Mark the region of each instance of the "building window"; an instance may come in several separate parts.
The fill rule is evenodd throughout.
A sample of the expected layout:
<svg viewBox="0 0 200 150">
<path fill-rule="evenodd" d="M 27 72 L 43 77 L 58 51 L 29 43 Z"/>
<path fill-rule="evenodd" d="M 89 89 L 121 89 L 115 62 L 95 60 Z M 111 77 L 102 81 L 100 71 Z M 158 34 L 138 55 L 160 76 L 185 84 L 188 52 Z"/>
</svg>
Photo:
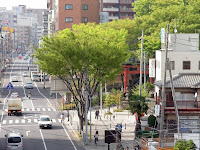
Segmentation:
<svg viewBox="0 0 200 150">
<path fill-rule="evenodd" d="M 183 61 L 183 70 L 187 70 L 190 69 L 190 61 Z"/>
<path fill-rule="evenodd" d="M 66 4 L 65 7 L 66 10 L 72 10 L 73 9 L 73 5 L 71 4 Z"/>
<path fill-rule="evenodd" d="M 66 17 L 65 20 L 66 23 L 72 23 L 73 22 L 73 18 L 71 17 Z"/>
<path fill-rule="evenodd" d="M 82 23 L 87 23 L 88 22 L 88 18 L 87 17 L 83 17 L 82 21 L 84 22 Z"/>
<path fill-rule="evenodd" d="M 82 6 L 83 11 L 84 10 L 88 10 L 88 5 L 84 4 Z"/>
</svg>

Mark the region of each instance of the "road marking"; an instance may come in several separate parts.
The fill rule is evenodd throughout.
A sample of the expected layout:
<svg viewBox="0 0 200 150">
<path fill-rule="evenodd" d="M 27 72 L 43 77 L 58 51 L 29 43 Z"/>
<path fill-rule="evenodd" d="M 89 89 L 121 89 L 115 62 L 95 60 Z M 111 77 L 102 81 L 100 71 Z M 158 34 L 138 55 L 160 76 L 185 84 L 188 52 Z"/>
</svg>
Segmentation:
<svg viewBox="0 0 200 150">
<path fill-rule="evenodd" d="M 5 109 L 5 112 L 8 112 L 8 109 Z"/>
<path fill-rule="evenodd" d="M 21 110 L 24 111 L 24 109 Z"/>
<path fill-rule="evenodd" d="M 4 110 L 2 113 L 1 122 L 3 120 Z"/>
<path fill-rule="evenodd" d="M 23 119 L 22 118 L 21 123 L 25 123 L 25 119 Z"/>
<path fill-rule="evenodd" d="M 19 123 L 19 120 L 15 120 L 15 123 Z"/>
<path fill-rule="evenodd" d="M 9 124 L 12 124 L 13 122 L 13 120 L 9 120 Z"/>
<path fill-rule="evenodd" d="M 18 127 L 22 126 L 27 127 L 34 126 L 38 126 L 36 125 L 29 125 L 25 124 L 27 125 L 6 125 L 2 127 L 4 128 L 8 128 L 18 126 Z"/>
<path fill-rule="evenodd" d="M 58 119 L 59 123 L 61 123 L 61 119 Z"/>
<path fill-rule="evenodd" d="M 57 119 L 52 119 L 52 123 L 53 121 L 55 124 L 56 120 Z"/>
<path fill-rule="evenodd" d="M 28 133 L 31 131 L 26 131 L 26 135 L 28 136 Z"/>
<path fill-rule="evenodd" d="M 40 111 L 40 108 L 37 108 L 37 111 Z"/>
<path fill-rule="evenodd" d="M 28 123 L 31 123 L 31 119 L 28 119 Z"/>
<path fill-rule="evenodd" d="M 32 108 L 32 111 L 35 111 L 35 108 Z"/>
<path fill-rule="evenodd" d="M 44 111 L 46 111 L 46 109 L 44 108 L 41 109 Z"/>
<path fill-rule="evenodd" d="M 6 121 L 8 120 L 3 120 L 3 124 L 6 124 Z"/>
<path fill-rule="evenodd" d="M 30 111 L 30 109 L 28 108 L 25 110 Z"/>
<path fill-rule="evenodd" d="M 36 119 L 34 119 L 34 122 L 37 123 L 39 121 Z"/>
<path fill-rule="evenodd" d="M 77 149 L 70 137 L 63 124 L 61 124 L 65 132 L 73 146 L 75 150 L 77 150 Z"/>
<path fill-rule="evenodd" d="M 49 109 L 48 107 L 48 111 L 51 111 L 50 107 Z"/>
<path fill-rule="evenodd" d="M 45 150 L 47 150 L 47 149 L 43 136 L 41 129 L 39 129 L 42 139 L 44 147 Z"/>
</svg>

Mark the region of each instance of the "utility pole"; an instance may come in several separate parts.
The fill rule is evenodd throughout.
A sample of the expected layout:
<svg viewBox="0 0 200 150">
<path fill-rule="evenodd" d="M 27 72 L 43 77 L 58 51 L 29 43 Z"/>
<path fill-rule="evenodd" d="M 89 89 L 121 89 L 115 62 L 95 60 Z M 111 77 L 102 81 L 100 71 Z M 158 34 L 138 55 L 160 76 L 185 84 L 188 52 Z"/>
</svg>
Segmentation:
<svg viewBox="0 0 200 150">
<path fill-rule="evenodd" d="M 165 146 L 163 145 L 164 131 L 163 132 L 164 128 L 163 129 L 164 121 L 164 111 L 166 103 L 165 89 L 166 81 L 166 76 L 167 60 L 168 44 L 168 40 L 169 28 L 169 24 L 167 24 L 167 33 L 165 37 L 166 41 L 165 39 L 166 43 L 165 41 L 165 50 L 164 65 L 164 72 L 162 82 L 162 100 L 161 113 L 160 128 L 161 147 Z"/>
<path fill-rule="evenodd" d="M 143 43 L 144 33 L 143 32 L 144 32 L 142 29 L 142 34 L 141 43 L 141 52 L 140 65 L 140 76 L 139 89 L 139 94 L 141 97 L 142 85 L 142 78 L 143 64 Z"/>
<path fill-rule="evenodd" d="M 88 144 L 88 139 L 87 135 L 88 131 L 88 121 L 87 117 L 88 107 L 88 89 L 87 85 L 88 73 L 88 69 L 86 66 L 86 70 L 85 83 L 85 101 L 86 99 L 85 108 L 85 141 L 87 146 Z"/>
<path fill-rule="evenodd" d="M 144 50 L 144 90 L 146 90 L 146 52 Z"/>
<path fill-rule="evenodd" d="M 102 82 L 100 82 L 100 106 L 101 116 L 102 118 Z"/>
</svg>

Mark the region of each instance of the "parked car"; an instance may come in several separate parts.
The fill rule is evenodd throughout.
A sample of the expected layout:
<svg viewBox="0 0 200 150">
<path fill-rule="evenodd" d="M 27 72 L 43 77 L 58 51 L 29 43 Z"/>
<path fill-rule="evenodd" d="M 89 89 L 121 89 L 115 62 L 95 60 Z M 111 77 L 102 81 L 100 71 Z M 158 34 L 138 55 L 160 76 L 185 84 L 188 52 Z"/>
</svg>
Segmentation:
<svg viewBox="0 0 200 150">
<path fill-rule="evenodd" d="M 28 77 L 28 72 L 24 71 L 26 72 L 23 72 L 23 77 Z"/>
<path fill-rule="evenodd" d="M 11 94 L 10 98 L 19 98 L 19 94 L 16 92 L 15 92 Z"/>
<path fill-rule="evenodd" d="M 39 128 L 52 128 L 52 121 L 48 115 L 41 115 L 38 121 Z"/>
<path fill-rule="evenodd" d="M 11 132 L 13 133 L 9 133 L 5 135 L 6 139 L 6 150 L 23 150 L 23 138 L 22 140 L 23 135 L 19 133 L 17 133 Z"/>
<path fill-rule="evenodd" d="M 11 81 L 14 82 L 18 82 L 17 76 L 12 76 Z"/>
<path fill-rule="evenodd" d="M 30 89 L 34 88 L 34 86 L 32 82 L 28 82 L 25 84 L 25 88 Z"/>
</svg>

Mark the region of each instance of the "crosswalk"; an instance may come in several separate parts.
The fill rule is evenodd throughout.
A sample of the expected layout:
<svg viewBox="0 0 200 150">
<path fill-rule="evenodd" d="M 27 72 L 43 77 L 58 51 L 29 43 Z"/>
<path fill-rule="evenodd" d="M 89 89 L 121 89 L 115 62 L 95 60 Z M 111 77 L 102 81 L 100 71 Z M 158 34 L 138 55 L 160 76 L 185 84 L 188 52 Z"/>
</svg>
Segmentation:
<svg viewBox="0 0 200 150">
<path fill-rule="evenodd" d="M 27 111 L 25 112 L 32 111 L 41 111 L 46 112 L 55 111 L 57 110 L 49 107 L 47 108 L 26 108 L 22 109 L 22 112 Z M 5 109 L 5 112 L 8 112 L 8 109 Z"/>
<path fill-rule="evenodd" d="M 6 125 L 9 124 L 7 125 L 12 124 L 37 124 L 38 123 L 38 119 L 34 118 L 30 119 L 23 119 L 9 120 L 4 120 L 1 122 L 0 123 L 1 124 Z M 61 123 L 61 119 L 52 119 L 52 123 L 58 123 L 56 122 Z"/>
</svg>

